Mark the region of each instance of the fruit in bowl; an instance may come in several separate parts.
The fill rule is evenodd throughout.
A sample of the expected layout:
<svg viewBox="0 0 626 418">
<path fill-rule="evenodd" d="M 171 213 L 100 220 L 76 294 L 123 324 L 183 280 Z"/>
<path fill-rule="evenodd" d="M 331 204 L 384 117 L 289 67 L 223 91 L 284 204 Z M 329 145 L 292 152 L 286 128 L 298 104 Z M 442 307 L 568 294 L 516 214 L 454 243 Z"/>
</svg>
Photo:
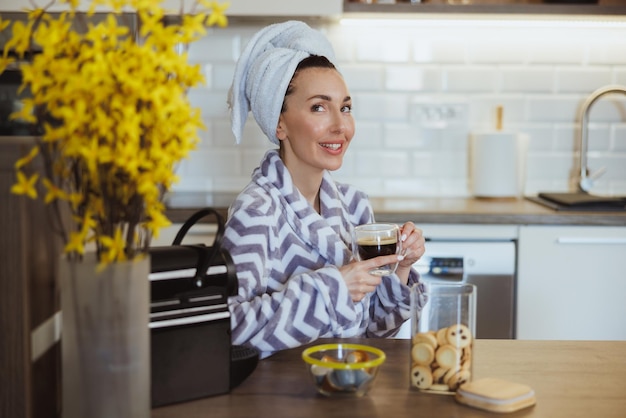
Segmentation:
<svg viewBox="0 0 626 418">
<path fill-rule="evenodd" d="M 365 395 L 374 383 L 380 365 L 384 363 L 386 357 L 383 351 L 377 348 L 360 344 L 342 343 L 331 343 L 313 346 L 304 350 L 302 356 L 313 382 L 319 393 L 328 396 L 342 395 L 359 396 Z"/>
</svg>

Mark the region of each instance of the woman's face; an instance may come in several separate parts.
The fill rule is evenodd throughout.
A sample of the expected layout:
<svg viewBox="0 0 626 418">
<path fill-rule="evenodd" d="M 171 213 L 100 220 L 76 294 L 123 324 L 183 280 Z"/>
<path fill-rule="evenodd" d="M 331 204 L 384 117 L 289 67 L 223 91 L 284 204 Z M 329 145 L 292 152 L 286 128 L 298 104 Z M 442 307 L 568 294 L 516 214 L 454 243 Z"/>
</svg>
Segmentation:
<svg viewBox="0 0 626 418">
<path fill-rule="evenodd" d="M 354 134 L 355 126 L 351 111 L 352 102 L 346 85 L 341 75 L 334 69 L 313 67 L 300 70 L 292 80 L 292 93 L 285 97 L 285 110 L 280 116 L 277 129 L 277 137 L 281 140 L 283 161 L 292 174 L 310 175 L 325 170 L 336 170 L 341 167 L 344 155 Z"/>
</svg>

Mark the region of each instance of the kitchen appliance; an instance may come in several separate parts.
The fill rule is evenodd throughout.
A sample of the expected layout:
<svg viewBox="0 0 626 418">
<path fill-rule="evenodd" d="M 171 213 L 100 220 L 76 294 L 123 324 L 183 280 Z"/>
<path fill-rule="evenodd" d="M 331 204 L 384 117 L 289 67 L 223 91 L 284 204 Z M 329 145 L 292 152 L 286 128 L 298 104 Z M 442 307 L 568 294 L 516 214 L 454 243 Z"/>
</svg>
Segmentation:
<svg viewBox="0 0 626 418">
<path fill-rule="evenodd" d="M 490 238 L 460 239 L 456 238 L 435 239 L 429 238 L 425 230 L 427 238 L 425 255 L 413 265 L 424 281 L 446 283 L 467 283 L 475 285 L 477 289 L 476 324 L 476 338 L 501 339 L 515 339 L 515 298 L 516 276 L 516 241 L 503 236 Z M 401 328 L 396 338 L 411 338 L 409 320 Z"/>
</svg>

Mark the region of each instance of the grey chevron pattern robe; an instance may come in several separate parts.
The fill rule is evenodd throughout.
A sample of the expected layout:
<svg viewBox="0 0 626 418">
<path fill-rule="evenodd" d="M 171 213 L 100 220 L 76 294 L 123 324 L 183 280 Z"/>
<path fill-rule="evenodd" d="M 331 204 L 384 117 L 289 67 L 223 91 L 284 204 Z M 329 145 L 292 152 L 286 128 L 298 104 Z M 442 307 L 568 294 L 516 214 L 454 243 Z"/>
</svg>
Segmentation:
<svg viewBox="0 0 626 418">
<path fill-rule="evenodd" d="M 299 346 L 322 337 L 391 336 L 410 315 L 410 286 L 417 283 L 424 290 L 416 271 L 411 272 L 408 285 L 401 284 L 397 275 L 386 276 L 375 292 L 357 303 L 353 302 L 338 268 L 351 260 L 351 231 L 354 226 L 373 221 L 374 217 L 370 203 L 365 194 L 350 186 L 335 182 L 329 172 L 325 172 L 320 191 L 321 215 L 313 209 L 292 183 L 291 177 L 275 149 L 267 152 L 259 167 L 254 172 L 251 181 L 231 206 L 222 245 L 230 252 L 236 266 L 239 283 L 238 295 L 229 298 L 233 344 L 253 346 L 264 358 L 279 350 Z"/>
</svg>

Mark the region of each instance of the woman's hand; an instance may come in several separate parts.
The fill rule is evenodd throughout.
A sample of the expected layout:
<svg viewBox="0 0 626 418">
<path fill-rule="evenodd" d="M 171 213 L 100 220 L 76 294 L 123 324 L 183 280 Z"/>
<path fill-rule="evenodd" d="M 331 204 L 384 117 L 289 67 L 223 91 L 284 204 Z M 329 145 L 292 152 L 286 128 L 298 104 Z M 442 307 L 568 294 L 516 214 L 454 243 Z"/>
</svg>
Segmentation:
<svg viewBox="0 0 626 418">
<path fill-rule="evenodd" d="M 425 254 L 425 239 L 422 234 L 422 230 L 418 228 L 411 222 L 407 222 L 401 226 L 402 248 L 402 254 L 404 255 L 404 259 L 400 261 L 396 273 L 405 284 L 408 280 L 408 276 L 412 265 L 420 259 Z"/>
<path fill-rule="evenodd" d="M 396 255 L 390 255 L 386 256 L 381 256 L 362 261 L 354 261 L 339 268 L 339 270 L 343 277 L 349 290 L 353 302 L 359 302 L 369 293 L 373 292 L 382 281 L 381 277 L 370 274 L 369 271 L 377 267 L 398 262 L 403 257 Z"/>
<path fill-rule="evenodd" d="M 422 234 L 422 230 L 418 228 L 411 222 L 407 222 L 401 227 L 402 247 L 402 254 L 404 255 L 404 259 L 399 263 L 399 267 L 410 267 L 424 255 L 425 251 L 425 239 Z"/>
</svg>

